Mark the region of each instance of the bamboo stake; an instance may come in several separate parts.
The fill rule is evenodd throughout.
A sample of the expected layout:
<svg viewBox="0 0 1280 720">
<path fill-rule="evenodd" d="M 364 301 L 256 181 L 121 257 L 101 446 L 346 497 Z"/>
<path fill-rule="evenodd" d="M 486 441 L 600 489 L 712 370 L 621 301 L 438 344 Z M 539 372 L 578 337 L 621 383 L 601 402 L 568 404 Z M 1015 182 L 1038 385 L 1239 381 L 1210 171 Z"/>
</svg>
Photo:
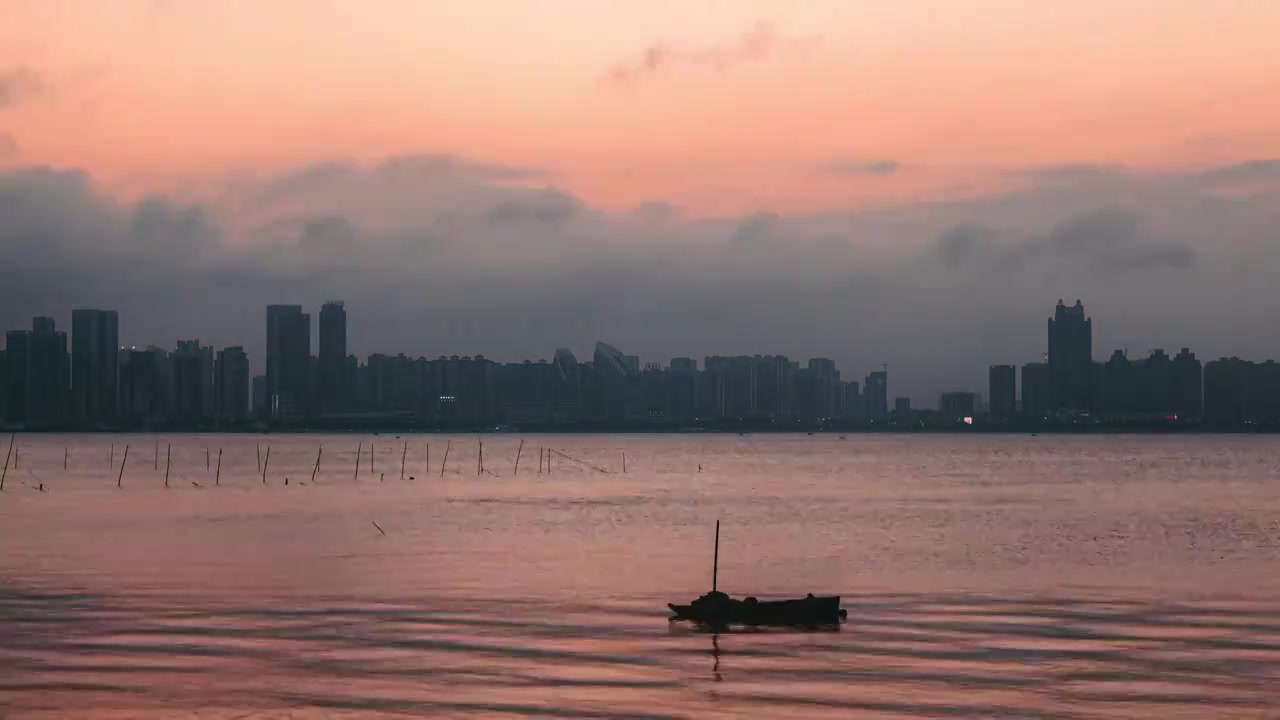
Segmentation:
<svg viewBox="0 0 1280 720">
<path fill-rule="evenodd" d="M 442 464 L 440 475 L 442 477 L 444 476 L 447 463 L 448 456 L 451 448 L 451 439 L 447 443 L 446 450 Z"/>
<path fill-rule="evenodd" d="M 362 451 L 362 440 L 358 446 L 358 447 L 354 473 L 353 480 L 358 480 L 358 475 L 360 462 Z"/>
<path fill-rule="evenodd" d="M 64 446 L 64 471 L 67 469 L 69 450 L 68 446 Z"/>
<path fill-rule="evenodd" d="M 215 485 L 220 485 L 220 471 L 221 459 L 223 450 L 220 447 L 217 463 L 217 467 L 215 475 Z"/>
<path fill-rule="evenodd" d="M 402 452 L 402 460 L 400 472 L 400 479 L 403 480 L 404 478 L 405 461 L 407 454 L 407 446 L 408 444 L 406 440 Z"/>
<path fill-rule="evenodd" d="M 208 447 L 206 445 L 206 472 L 208 472 L 210 468 L 210 452 Z"/>
<path fill-rule="evenodd" d="M 622 453 L 622 470 L 624 474 L 627 472 L 626 461 L 626 455 L 624 450 Z"/>
<path fill-rule="evenodd" d="M 542 474 L 543 468 L 543 460 L 544 448 L 540 447 L 539 450 L 539 461 L 538 474 Z"/>
<path fill-rule="evenodd" d="M 158 437 L 155 442 L 155 451 L 153 461 L 153 470 L 158 470 Z"/>
<path fill-rule="evenodd" d="M 114 463 L 114 444 L 111 444 L 110 452 L 109 457 L 109 463 L 108 468 L 112 467 Z"/>
<path fill-rule="evenodd" d="M 426 454 L 425 463 L 428 471 L 430 471 L 430 445 L 428 441 L 425 448 Z"/>
<path fill-rule="evenodd" d="M 260 444 L 255 443 L 255 448 L 257 456 L 257 469 L 260 473 L 262 469 L 262 464 L 261 451 Z"/>
<path fill-rule="evenodd" d="M 16 434 L 11 434 L 11 442 L 8 450 L 6 454 L 5 466 L 3 471 L 0 475 L 0 491 L 3 491 L 4 481 L 7 476 L 7 471 L 14 447 L 14 439 Z"/>
<path fill-rule="evenodd" d="M 169 482 L 171 459 L 171 444 L 168 444 L 167 446 L 166 463 L 165 487 L 168 488 L 169 486 Z"/>
<path fill-rule="evenodd" d="M 517 456 L 514 467 L 513 471 L 513 475 L 518 474 L 518 471 L 521 454 L 524 443 L 524 440 L 522 439 L 518 448 Z"/>
<path fill-rule="evenodd" d="M 271 448 L 269 444 L 262 468 L 262 484 L 266 484 L 266 479 L 267 469 L 269 465 L 269 461 Z"/>
<path fill-rule="evenodd" d="M 127 463 L 127 457 L 129 448 L 129 444 L 126 444 L 121 467 L 119 471 L 117 488 L 122 488 L 122 479 L 124 470 Z"/>
<path fill-rule="evenodd" d="M 313 471 L 311 478 L 312 483 L 314 483 L 317 473 L 320 467 L 321 456 L 322 452 L 322 445 L 318 450 L 316 462 Z"/>
<path fill-rule="evenodd" d="M 370 468 L 370 472 L 373 473 L 374 471 L 374 461 L 375 449 L 375 445 L 371 440 Z"/>
<path fill-rule="evenodd" d="M 483 470 L 483 441 L 479 439 L 478 444 L 477 473 L 478 476 L 482 474 Z"/>
</svg>

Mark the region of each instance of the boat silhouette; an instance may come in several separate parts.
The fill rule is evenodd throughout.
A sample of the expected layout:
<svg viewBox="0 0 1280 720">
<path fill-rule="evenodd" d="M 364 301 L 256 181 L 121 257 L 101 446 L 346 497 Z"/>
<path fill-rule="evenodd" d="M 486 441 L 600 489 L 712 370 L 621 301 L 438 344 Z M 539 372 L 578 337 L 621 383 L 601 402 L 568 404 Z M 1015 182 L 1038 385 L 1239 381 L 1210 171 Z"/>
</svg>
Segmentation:
<svg viewBox="0 0 1280 720">
<path fill-rule="evenodd" d="M 780 627 L 811 629 L 836 627 L 847 618 L 847 611 L 840 608 L 840 596 L 816 596 L 810 593 L 803 598 L 763 601 L 753 597 L 736 599 L 718 590 L 719 521 L 717 521 L 713 562 L 713 590 L 686 604 L 667 603 L 672 613 L 670 621 L 689 621 L 700 627 L 719 632 L 733 628 Z"/>
</svg>

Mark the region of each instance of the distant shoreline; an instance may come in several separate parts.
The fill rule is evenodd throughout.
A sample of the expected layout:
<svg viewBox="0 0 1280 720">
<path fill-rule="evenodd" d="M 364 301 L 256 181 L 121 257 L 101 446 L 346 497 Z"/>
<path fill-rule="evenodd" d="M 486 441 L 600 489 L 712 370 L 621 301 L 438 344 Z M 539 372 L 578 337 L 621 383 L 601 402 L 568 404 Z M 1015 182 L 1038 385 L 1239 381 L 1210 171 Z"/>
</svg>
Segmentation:
<svg viewBox="0 0 1280 720">
<path fill-rule="evenodd" d="M 765 434 L 788 435 L 1093 435 L 1263 435 L 1280 434 L 1280 425 L 1251 424 L 1234 426 L 1221 426 L 1196 423 L 1138 424 L 1066 423 L 1035 425 L 1010 425 L 986 423 L 918 426 L 893 423 L 851 426 L 797 426 L 759 425 L 663 427 L 620 423 L 584 426 L 580 425 L 363 425 L 328 426 L 324 425 L 288 426 L 247 425 L 228 427 L 214 427 L 198 425 L 167 425 L 89 428 L 85 426 L 33 428 L 11 427 L 0 429 L 0 434 L 162 434 L 185 433 L 216 434 L 351 434 L 390 433 L 414 434 L 573 435 L 635 434 L 640 435 L 730 435 Z"/>
</svg>

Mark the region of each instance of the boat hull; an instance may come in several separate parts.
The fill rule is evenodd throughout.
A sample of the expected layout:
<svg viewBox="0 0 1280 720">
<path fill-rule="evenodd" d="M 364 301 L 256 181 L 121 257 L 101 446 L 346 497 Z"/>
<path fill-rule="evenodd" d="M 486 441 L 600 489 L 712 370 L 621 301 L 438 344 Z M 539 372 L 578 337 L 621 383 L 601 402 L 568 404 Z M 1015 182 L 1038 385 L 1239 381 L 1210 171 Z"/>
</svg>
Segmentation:
<svg viewBox="0 0 1280 720">
<path fill-rule="evenodd" d="M 689 621 L 712 628 L 725 628 L 733 626 L 754 627 L 820 627 L 837 625 L 847 617 L 846 611 L 840 608 L 840 596 L 809 596 L 805 598 L 773 601 L 758 601 L 753 598 L 737 600 L 718 594 L 719 598 L 706 596 L 689 604 L 667 604 L 673 614 L 670 619 L 674 621 Z"/>
</svg>

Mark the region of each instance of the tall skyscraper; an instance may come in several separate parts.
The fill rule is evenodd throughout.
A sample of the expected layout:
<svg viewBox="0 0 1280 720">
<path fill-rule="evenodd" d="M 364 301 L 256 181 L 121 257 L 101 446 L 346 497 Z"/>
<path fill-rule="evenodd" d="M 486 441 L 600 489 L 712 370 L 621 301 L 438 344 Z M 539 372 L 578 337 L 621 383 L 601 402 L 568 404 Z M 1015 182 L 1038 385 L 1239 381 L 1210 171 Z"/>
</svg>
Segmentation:
<svg viewBox="0 0 1280 720">
<path fill-rule="evenodd" d="M 201 345 L 198 340 L 178 341 L 176 352 L 171 357 L 173 385 L 172 392 L 175 419 L 187 422 L 194 422 L 214 416 L 213 362 L 212 347 Z"/>
<path fill-rule="evenodd" d="M 1173 380 L 1175 400 L 1174 405 L 1178 417 L 1185 419 L 1198 419 L 1202 416 L 1203 406 L 1202 384 L 1203 386 L 1202 364 L 1188 348 L 1183 348 L 1173 359 Z"/>
<path fill-rule="evenodd" d="M 322 410 L 328 413 L 344 412 L 350 410 L 350 393 L 346 383 L 347 331 L 347 320 L 343 301 L 329 301 L 323 305 L 319 318 L 319 352 L 320 398 Z"/>
<path fill-rule="evenodd" d="M 1013 417 L 1017 412 L 1016 397 L 1016 367 L 1012 365 L 992 365 L 989 369 L 989 381 L 990 413 L 993 418 L 1008 419 Z"/>
<path fill-rule="evenodd" d="M 154 350 L 138 350 L 133 348 L 119 350 L 119 394 L 118 417 L 128 423 L 140 423 L 164 416 L 166 411 L 165 402 L 169 394 L 161 389 L 162 383 L 161 353 Z"/>
<path fill-rule="evenodd" d="M 310 361 L 310 318 L 299 305 L 269 305 L 267 309 L 267 327 L 266 398 L 268 415 L 271 419 L 281 421 L 299 421 L 308 413 L 308 368 Z"/>
<path fill-rule="evenodd" d="M 70 365 L 66 333 L 57 331 L 52 317 L 35 317 L 30 331 L 9 331 L 6 335 L 6 383 L 8 387 L 8 421 L 34 428 L 54 427 L 65 421 L 69 395 Z"/>
<path fill-rule="evenodd" d="M 830 418 L 836 415 L 836 391 L 839 385 L 840 377 L 834 361 L 826 358 L 813 358 L 808 361 L 808 370 L 812 373 L 814 395 L 813 399 L 814 409 L 818 418 Z"/>
<path fill-rule="evenodd" d="M 118 364 L 119 352 L 117 311 L 78 309 L 72 312 L 71 361 L 71 386 L 75 416 L 78 421 L 99 422 L 115 418 L 118 401 Z"/>
<path fill-rule="evenodd" d="M 1092 330 L 1091 319 L 1087 317 L 1081 301 L 1077 300 L 1074 306 L 1066 307 L 1061 299 L 1056 304 L 1054 317 L 1048 320 L 1048 363 L 1051 387 L 1051 410 L 1086 412 L 1090 409 L 1092 364 Z"/>
<path fill-rule="evenodd" d="M 1051 383 L 1048 365 L 1044 363 L 1026 363 L 1022 367 L 1021 397 L 1022 395 L 1021 414 L 1028 418 L 1043 418 L 1050 409 Z"/>
<path fill-rule="evenodd" d="M 223 349 L 217 353 L 214 375 L 215 395 L 215 415 L 221 422 L 232 422 L 242 420 L 249 415 L 250 378 L 248 357 L 240 345 Z"/>
<path fill-rule="evenodd" d="M 27 412 L 27 369 L 29 362 L 30 330 L 13 330 L 6 333 L 6 362 L 4 382 L 6 386 L 6 397 L 5 420 L 10 423 L 25 423 Z"/>
<path fill-rule="evenodd" d="M 864 384 L 864 399 L 867 417 L 874 419 L 884 419 L 888 414 L 887 371 L 883 370 L 870 373 L 866 378 Z"/>
</svg>

